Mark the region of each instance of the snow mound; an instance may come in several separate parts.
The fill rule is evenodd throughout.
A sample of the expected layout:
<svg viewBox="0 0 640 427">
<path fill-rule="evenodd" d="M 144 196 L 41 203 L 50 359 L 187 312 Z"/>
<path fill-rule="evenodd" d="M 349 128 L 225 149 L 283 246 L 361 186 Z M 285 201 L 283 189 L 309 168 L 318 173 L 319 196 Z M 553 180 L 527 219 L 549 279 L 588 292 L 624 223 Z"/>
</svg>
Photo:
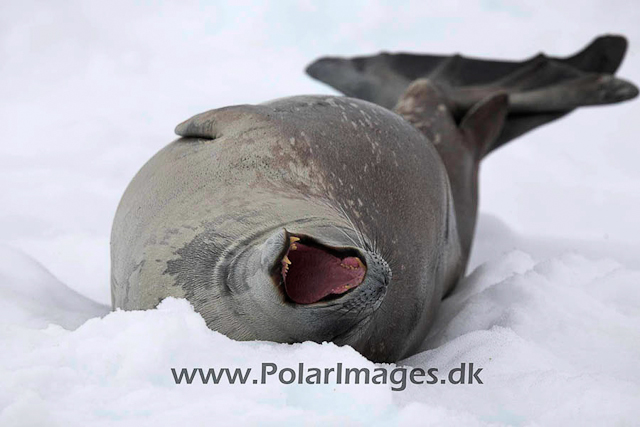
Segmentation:
<svg viewBox="0 0 640 427">
<path fill-rule="evenodd" d="M 0 293 L 2 297 L 0 373 L 0 425 L 90 425 L 149 426 L 185 424 L 244 424 L 447 425 L 596 425 L 631 424 L 640 418 L 640 373 L 636 368 L 640 352 L 640 314 L 637 288 L 640 274 L 611 261 L 592 261 L 577 255 L 565 255 L 538 262 L 524 252 L 514 251 L 478 267 L 445 302 L 422 352 L 398 364 L 405 367 L 437 368 L 441 373 L 471 362 L 479 369 L 483 384 L 457 384 L 407 385 L 405 391 L 392 391 L 392 385 L 336 384 L 335 377 L 327 384 L 283 384 L 272 378 L 265 384 L 192 383 L 177 383 L 170 368 L 249 368 L 259 373 L 264 362 L 295 369 L 302 362 L 308 367 L 331 368 L 340 363 L 350 368 L 396 367 L 371 363 L 349 347 L 311 343 L 288 345 L 260 342 L 235 342 L 207 328 L 203 320 L 185 300 L 167 299 L 155 310 L 104 314 L 105 308 L 75 294 L 26 256 L 6 251 L 0 256 Z"/>
<path fill-rule="evenodd" d="M 0 321 L 5 324 L 16 324 L 36 328 L 41 328 L 53 323 L 68 329 L 75 328 L 90 318 L 104 315 L 109 312 L 109 307 L 94 302 L 76 292 L 62 283 L 37 261 L 20 251 L 6 246 L 0 246 Z"/>
</svg>

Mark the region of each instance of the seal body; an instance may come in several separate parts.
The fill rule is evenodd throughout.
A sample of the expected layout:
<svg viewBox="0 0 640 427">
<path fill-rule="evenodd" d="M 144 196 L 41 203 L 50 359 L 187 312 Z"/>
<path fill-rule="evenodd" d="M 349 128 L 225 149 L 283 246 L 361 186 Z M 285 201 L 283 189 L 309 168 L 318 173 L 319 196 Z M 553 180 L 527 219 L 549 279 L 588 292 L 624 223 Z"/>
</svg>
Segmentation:
<svg viewBox="0 0 640 427">
<path fill-rule="evenodd" d="M 266 103 L 222 108 L 195 116 L 175 128 L 180 138 L 161 150 L 140 170 L 126 190 L 115 216 L 111 239 L 113 308 L 152 309 L 166 296 L 188 298 L 210 328 L 240 340 L 267 340 L 279 342 L 326 341 L 350 345 L 373 361 L 395 361 L 415 353 L 426 336 L 439 304 L 464 273 L 473 237 L 477 210 L 479 165 L 484 156 L 514 138 L 583 106 L 621 102 L 639 94 L 634 84 L 612 76 L 624 56 L 627 41 L 617 36 L 604 36 L 568 59 L 540 56 L 521 62 L 486 61 L 461 57 L 383 54 L 373 57 L 321 59 L 307 68 L 310 74 L 359 99 L 328 96 L 299 96 Z"/>
<path fill-rule="evenodd" d="M 366 101 L 332 96 L 300 96 L 254 106 L 228 107 L 199 115 L 177 127 L 186 137 L 176 140 L 160 151 L 140 170 L 127 189 L 117 210 L 112 233 L 112 301 L 114 309 L 151 309 L 168 296 L 187 298 L 212 328 L 238 340 L 269 340 L 278 342 L 327 341 L 350 345 L 372 360 L 392 361 L 411 353 L 424 338 L 441 299 L 462 274 L 464 268 L 449 179 L 440 156 L 428 139 L 400 116 Z M 310 304 L 293 303 L 272 274 L 282 255 L 283 240 L 293 235 L 306 237 L 324 247 L 356 251 L 367 268 L 363 282 L 347 292 Z"/>
</svg>

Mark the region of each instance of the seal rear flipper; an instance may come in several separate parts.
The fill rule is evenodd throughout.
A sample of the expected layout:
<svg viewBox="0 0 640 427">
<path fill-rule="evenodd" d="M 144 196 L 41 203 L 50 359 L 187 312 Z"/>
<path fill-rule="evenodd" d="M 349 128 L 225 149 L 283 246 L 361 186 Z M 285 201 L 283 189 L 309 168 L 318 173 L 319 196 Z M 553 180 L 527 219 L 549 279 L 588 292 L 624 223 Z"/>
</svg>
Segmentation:
<svg viewBox="0 0 640 427">
<path fill-rule="evenodd" d="M 561 61 L 584 72 L 591 72 L 613 74 L 617 71 L 625 55 L 627 47 L 627 41 L 623 36 L 611 35 L 607 35 L 598 37 L 591 43 L 581 51 Z"/>
<path fill-rule="evenodd" d="M 615 74 L 626 52 L 627 43 L 625 37 L 610 35 L 596 38 L 591 44 L 576 54 L 567 58 L 548 57 L 542 54 L 521 62 L 488 60 L 464 57 L 458 54 L 450 56 L 440 55 L 421 55 L 405 53 L 392 54 L 384 52 L 378 55 L 349 58 L 327 57 L 318 59 L 305 69 L 308 75 L 333 87 L 347 95 L 376 103 L 390 109 L 395 106 L 399 98 L 411 82 L 419 78 L 428 78 L 433 81 L 453 87 L 484 86 L 504 79 L 536 62 L 553 61 L 564 64 L 579 71 L 590 73 Z"/>
<path fill-rule="evenodd" d="M 619 102 L 633 98 L 639 93 L 633 84 L 613 77 L 625 54 L 627 43 L 622 36 L 601 36 L 579 53 L 566 58 L 554 58 L 542 54 L 521 62 L 482 60 L 455 55 L 451 56 L 400 54 L 383 53 L 379 55 L 349 59 L 337 58 L 322 58 L 306 68 L 309 75 L 334 87 L 347 95 L 364 99 L 392 109 L 411 82 L 420 78 L 426 78 L 440 89 L 455 120 L 460 123 L 473 106 L 487 97 L 502 91 L 509 95 L 509 112 L 503 129 L 488 152 L 533 129 L 563 116 L 579 106 L 596 105 Z"/>
</svg>

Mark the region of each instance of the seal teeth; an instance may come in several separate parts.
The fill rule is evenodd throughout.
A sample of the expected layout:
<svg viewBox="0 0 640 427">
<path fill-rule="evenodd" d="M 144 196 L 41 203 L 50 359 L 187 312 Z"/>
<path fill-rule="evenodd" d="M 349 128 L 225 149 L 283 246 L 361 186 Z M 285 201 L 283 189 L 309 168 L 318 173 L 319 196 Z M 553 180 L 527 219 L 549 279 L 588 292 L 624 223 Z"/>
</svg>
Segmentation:
<svg viewBox="0 0 640 427">
<path fill-rule="evenodd" d="M 365 267 L 361 260 L 359 258 L 355 258 L 355 260 L 357 263 L 357 265 L 355 266 L 349 265 L 345 263 L 340 263 L 340 266 L 346 269 L 355 270 L 364 269 Z"/>
<path fill-rule="evenodd" d="M 290 236 L 290 245 L 289 249 L 292 250 L 297 250 L 297 245 L 296 247 L 295 242 L 300 241 L 300 238 L 295 236 Z"/>
<path fill-rule="evenodd" d="M 297 247 L 294 243 L 300 240 L 300 238 L 294 236 L 290 236 L 289 241 L 289 247 L 287 252 L 284 256 L 281 261 L 282 265 L 282 271 L 281 269 L 282 279 L 284 280 L 289 272 L 290 266 L 292 263 L 290 259 L 289 259 L 287 255 L 289 250 L 295 250 L 298 248 Z"/>
</svg>

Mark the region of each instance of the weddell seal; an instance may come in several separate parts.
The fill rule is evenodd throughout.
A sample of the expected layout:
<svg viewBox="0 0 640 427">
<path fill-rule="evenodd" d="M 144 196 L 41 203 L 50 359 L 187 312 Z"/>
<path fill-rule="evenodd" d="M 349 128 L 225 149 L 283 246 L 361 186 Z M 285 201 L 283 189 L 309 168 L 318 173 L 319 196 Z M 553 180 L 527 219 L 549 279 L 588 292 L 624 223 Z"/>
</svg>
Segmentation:
<svg viewBox="0 0 640 427">
<path fill-rule="evenodd" d="M 618 102 L 637 96 L 635 85 L 613 77 L 625 53 L 626 41 L 620 36 L 601 37 L 581 52 L 564 60 L 540 55 L 523 62 L 485 61 L 476 59 L 400 54 L 348 59 L 324 58 L 309 66 L 308 73 L 353 97 L 297 96 L 255 105 L 240 105 L 212 110 L 195 116 L 175 128 L 180 138 L 159 151 L 134 177 L 117 208 L 111 239 L 113 309 L 151 309 L 168 296 L 187 298 L 211 328 L 237 340 L 265 340 L 286 343 L 310 341 L 350 345 L 372 361 L 395 361 L 413 354 L 425 338 L 440 303 L 464 274 L 476 222 L 478 167 L 483 157 L 509 140 L 582 106 Z"/>
</svg>

